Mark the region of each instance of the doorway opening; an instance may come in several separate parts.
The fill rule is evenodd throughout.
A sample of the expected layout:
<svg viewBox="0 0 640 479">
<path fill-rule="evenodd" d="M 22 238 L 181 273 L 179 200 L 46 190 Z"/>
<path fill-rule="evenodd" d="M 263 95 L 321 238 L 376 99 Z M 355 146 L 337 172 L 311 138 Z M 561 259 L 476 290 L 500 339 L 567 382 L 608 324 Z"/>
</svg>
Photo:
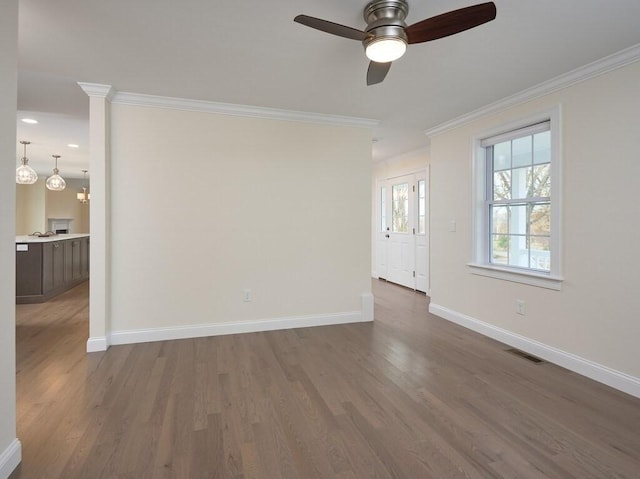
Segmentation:
<svg viewBox="0 0 640 479">
<path fill-rule="evenodd" d="M 377 182 L 376 195 L 376 239 L 375 243 L 376 277 L 419 291 L 429 293 L 429 251 L 428 180 L 428 173 L 426 171 L 387 179 Z"/>
</svg>

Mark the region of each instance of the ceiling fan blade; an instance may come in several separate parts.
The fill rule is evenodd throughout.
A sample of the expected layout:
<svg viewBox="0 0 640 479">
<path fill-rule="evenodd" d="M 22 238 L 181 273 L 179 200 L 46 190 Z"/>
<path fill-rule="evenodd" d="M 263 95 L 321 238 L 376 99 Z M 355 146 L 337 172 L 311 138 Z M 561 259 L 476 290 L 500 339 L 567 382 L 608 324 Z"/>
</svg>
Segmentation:
<svg viewBox="0 0 640 479">
<path fill-rule="evenodd" d="M 368 86 L 380 83 L 384 80 L 391 66 L 392 62 L 384 63 L 380 63 L 371 61 L 368 68 L 367 75 L 367 84 Z"/>
<path fill-rule="evenodd" d="M 362 41 L 372 35 L 366 33 L 366 32 L 325 20 L 305 15 L 299 15 L 294 18 L 295 22 L 308 26 L 315 29 L 345 38 Z"/>
<path fill-rule="evenodd" d="M 495 19 L 496 15 L 496 5 L 492 2 L 480 4 L 456 10 L 423 20 L 410 26 L 405 29 L 408 39 L 408 44 L 420 43 L 434 40 L 455 34 L 475 27 Z"/>
</svg>

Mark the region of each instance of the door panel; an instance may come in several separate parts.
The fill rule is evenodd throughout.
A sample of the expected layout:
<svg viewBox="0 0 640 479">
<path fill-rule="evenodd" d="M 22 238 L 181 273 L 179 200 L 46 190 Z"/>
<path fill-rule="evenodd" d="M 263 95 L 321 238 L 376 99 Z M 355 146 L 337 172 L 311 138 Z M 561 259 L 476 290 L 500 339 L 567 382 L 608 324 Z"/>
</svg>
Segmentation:
<svg viewBox="0 0 640 479">
<path fill-rule="evenodd" d="M 413 274 L 414 258 L 413 249 L 414 251 L 413 236 L 406 234 L 407 235 L 392 234 L 390 240 L 391 257 L 389 263 L 389 269 L 388 280 L 414 289 L 414 279 Z"/>
<path fill-rule="evenodd" d="M 416 290 L 421 291 L 426 293 L 428 288 L 427 266 L 428 264 L 428 252 L 426 244 L 418 244 L 416 246 Z M 415 240 L 418 243 L 418 239 Z"/>
<path fill-rule="evenodd" d="M 414 267 L 415 240 L 413 232 L 414 224 L 414 203 L 413 199 L 415 186 L 415 177 L 410 175 L 389 180 L 387 186 L 390 196 L 387 203 L 388 218 L 391 218 L 391 228 L 387 244 L 388 272 L 387 280 L 410 288 L 415 288 Z"/>
</svg>

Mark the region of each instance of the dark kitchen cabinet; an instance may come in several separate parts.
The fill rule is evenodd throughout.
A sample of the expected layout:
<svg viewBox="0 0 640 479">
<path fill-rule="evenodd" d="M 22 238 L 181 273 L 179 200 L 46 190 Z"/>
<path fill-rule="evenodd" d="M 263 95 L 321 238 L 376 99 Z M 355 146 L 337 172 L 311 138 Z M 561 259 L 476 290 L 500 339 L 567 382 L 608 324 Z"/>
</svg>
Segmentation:
<svg viewBox="0 0 640 479">
<path fill-rule="evenodd" d="M 90 241 L 90 237 L 84 237 L 80 239 L 80 267 L 81 277 L 87 279 L 89 278 L 89 273 Z"/>
<path fill-rule="evenodd" d="M 73 287 L 89 278 L 89 237 L 77 237 L 66 239 L 62 238 L 50 241 L 28 243 L 16 243 L 16 300 L 17 304 L 43 302 Z"/>
<path fill-rule="evenodd" d="M 62 288 L 65 283 L 65 260 L 64 241 L 56 241 L 54 242 L 42 243 L 42 286 L 42 294 L 46 295 Z"/>
</svg>

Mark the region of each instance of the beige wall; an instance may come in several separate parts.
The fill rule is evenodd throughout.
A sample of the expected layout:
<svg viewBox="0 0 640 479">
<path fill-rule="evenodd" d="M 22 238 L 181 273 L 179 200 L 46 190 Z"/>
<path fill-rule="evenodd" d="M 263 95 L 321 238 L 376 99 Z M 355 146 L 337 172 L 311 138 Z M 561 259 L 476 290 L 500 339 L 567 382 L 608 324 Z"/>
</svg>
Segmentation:
<svg viewBox="0 0 640 479">
<path fill-rule="evenodd" d="M 367 129 L 329 126 L 114 104 L 111 113 L 111 331 L 192 325 L 358 311 L 362 308 L 361 294 L 370 292 L 370 212 L 371 132 Z M 243 289 L 252 289 L 253 302 L 243 302 Z"/>
<path fill-rule="evenodd" d="M 45 232 L 47 228 L 46 221 L 46 190 L 45 183 L 46 179 L 41 174 L 38 180 L 34 185 L 16 185 L 16 235 L 26 235 L 38 231 Z"/>
<path fill-rule="evenodd" d="M 71 223 L 71 233 L 89 233 L 89 204 L 83 204 L 77 198 L 77 193 L 82 192 L 82 186 L 88 184 L 87 181 L 79 179 L 66 179 L 66 188 L 62 191 L 51 191 L 46 188 L 46 214 L 47 218 L 69 218 L 73 220 Z"/>
<path fill-rule="evenodd" d="M 440 134 L 431 138 L 431 247 L 432 303 L 640 379 L 640 349 L 637 344 L 640 337 L 640 272 L 636 250 L 640 240 L 640 230 L 637 186 L 640 175 L 640 123 L 637 118 L 640 107 L 640 62 L 628 66 L 521 105 Z M 473 275 L 465 265 L 471 261 L 471 139 L 482 132 L 559 105 L 562 109 L 563 183 L 563 275 L 565 279 L 561 292 Z M 515 299 L 525 300 L 527 305 L 526 317 L 515 315 Z M 457 232 L 448 232 L 450 220 L 457 220 Z"/>
<path fill-rule="evenodd" d="M 45 175 L 41 175 L 34 185 L 17 185 L 16 192 L 16 235 L 26 235 L 37 231 L 44 232 L 48 230 L 48 218 L 71 218 L 71 233 L 89 233 L 89 204 L 82 204 L 77 198 L 77 193 L 82 191 L 82 186 L 88 184 L 86 180 L 66 178 L 67 187 L 62 191 L 51 191 L 46 188 L 46 179 Z"/>
<path fill-rule="evenodd" d="M 20 458 L 19 443 L 16 438 L 15 319 L 15 202 L 16 195 L 15 182 L 15 163 L 6 159 L 15 158 L 16 146 L 17 74 L 17 44 L 18 0 L 7 0 L 0 3 L 0 157 L 5 159 L 0 164 L 0 358 L 0 477 L 7 477 L 13 467 Z"/>
<path fill-rule="evenodd" d="M 428 166 L 429 160 L 429 147 L 423 149 L 407 153 L 397 157 L 375 163 L 373 169 L 373 176 L 374 180 L 378 180 L 396 177 L 425 170 Z"/>
</svg>

